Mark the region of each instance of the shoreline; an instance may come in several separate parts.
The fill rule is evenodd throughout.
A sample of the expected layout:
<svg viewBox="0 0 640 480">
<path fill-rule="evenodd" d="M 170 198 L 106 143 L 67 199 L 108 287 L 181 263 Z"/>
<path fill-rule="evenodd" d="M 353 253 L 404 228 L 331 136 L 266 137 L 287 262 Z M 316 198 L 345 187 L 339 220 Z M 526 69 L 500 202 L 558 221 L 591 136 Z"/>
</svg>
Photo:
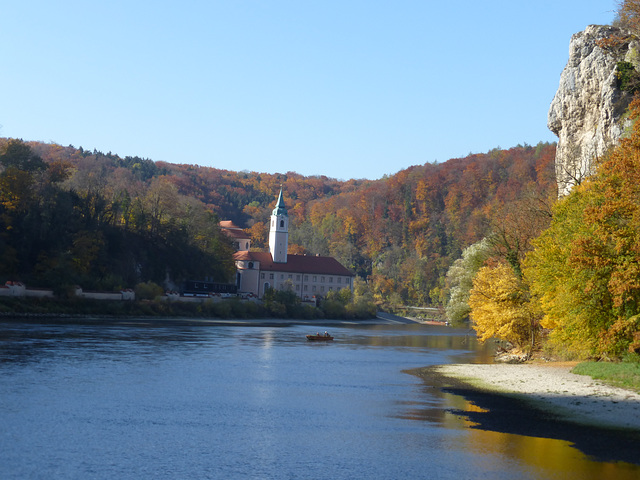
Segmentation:
<svg viewBox="0 0 640 480">
<path fill-rule="evenodd" d="M 468 428 L 528 437 L 552 439 L 566 442 L 587 456 L 601 462 L 623 462 L 640 466 L 640 395 L 630 391 L 602 384 L 588 376 L 577 375 L 570 372 L 573 364 L 552 362 L 548 364 L 462 364 L 438 365 L 406 371 L 422 378 L 425 384 L 442 392 L 464 398 L 466 406 L 461 409 L 449 408 L 448 413 L 464 419 Z"/>
<path fill-rule="evenodd" d="M 446 390 L 448 384 L 463 390 L 476 390 L 480 392 L 510 397 L 524 402 L 533 407 L 562 420 L 583 425 L 640 431 L 640 394 L 624 389 L 607 385 L 588 376 L 574 374 L 569 371 L 576 363 L 564 362 L 543 364 L 460 364 L 440 365 L 417 372 L 420 376 L 428 378 L 429 374 L 439 376 Z"/>
<path fill-rule="evenodd" d="M 281 327 L 293 325 L 326 326 L 335 326 L 380 325 L 419 324 L 413 321 L 402 322 L 387 318 L 378 317 L 369 319 L 288 319 L 264 317 L 260 318 L 226 318 L 228 319 L 205 317 L 121 316 L 113 315 L 69 314 L 54 314 L 50 313 L 38 314 L 27 313 L 23 314 L 4 313 L 0 314 L 0 322 L 13 323 L 39 323 L 85 325 L 154 326 L 244 326 L 267 327 Z"/>
<path fill-rule="evenodd" d="M 464 419 L 468 428 L 529 437 L 551 439 L 567 442 L 581 452 L 597 461 L 606 462 L 623 462 L 640 466 L 640 395 L 630 391 L 601 384 L 590 377 L 570 373 L 573 364 L 461 364 L 439 365 L 415 369 L 406 372 L 422 378 L 425 384 L 442 392 L 464 398 L 466 405 L 463 409 L 448 408 L 447 413 Z"/>
</svg>

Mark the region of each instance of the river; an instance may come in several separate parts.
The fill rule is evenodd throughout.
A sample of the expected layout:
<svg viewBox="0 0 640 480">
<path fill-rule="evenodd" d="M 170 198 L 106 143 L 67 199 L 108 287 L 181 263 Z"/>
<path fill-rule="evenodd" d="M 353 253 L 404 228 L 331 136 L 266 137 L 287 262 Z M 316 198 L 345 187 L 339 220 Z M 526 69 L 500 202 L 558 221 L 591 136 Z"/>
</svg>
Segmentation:
<svg viewBox="0 0 640 480">
<path fill-rule="evenodd" d="M 640 477 L 640 466 L 622 462 L 603 462 L 590 458 L 566 441 L 478 429 L 453 410 L 474 408 L 465 398 L 444 392 L 405 370 L 451 362 L 490 362 L 489 346 L 480 346 L 467 331 L 417 325 L 331 326 L 335 342 L 318 344 L 305 341 L 305 334 L 323 330 L 327 327 L 295 326 L 228 326 L 33 324 L 0 322 L 0 478 L 5 479 L 415 479 L 623 479 Z"/>
</svg>

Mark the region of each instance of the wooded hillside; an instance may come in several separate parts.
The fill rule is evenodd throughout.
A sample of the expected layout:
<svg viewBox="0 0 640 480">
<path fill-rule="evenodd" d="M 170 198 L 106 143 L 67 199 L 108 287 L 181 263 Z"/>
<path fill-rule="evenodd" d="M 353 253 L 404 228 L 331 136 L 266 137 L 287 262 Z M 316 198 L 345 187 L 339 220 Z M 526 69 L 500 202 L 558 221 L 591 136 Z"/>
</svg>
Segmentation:
<svg viewBox="0 0 640 480">
<path fill-rule="evenodd" d="M 255 248 L 266 247 L 268 218 L 281 184 L 291 220 L 290 251 L 331 255 L 369 281 L 378 300 L 404 304 L 423 305 L 440 302 L 445 272 L 465 247 L 481 239 L 505 218 L 506 207 L 528 198 L 547 199 L 557 195 L 553 167 L 555 147 L 552 143 L 501 149 L 439 163 L 412 167 L 384 179 L 342 181 L 325 177 L 304 177 L 296 173 L 272 174 L 233 171 L 193 165 L 179 165 L 43 143 L 0 139 L 0 152 L 2 156 L 0 220 L 2 224 L 0 279 L 19 278 L 32 284 L 47 285 L 74 282 L 107 289 L 148 280 L 163 282 L 168 271 L 174 280 L 207 276 L 219 279 L 231 274 L 230 248 L 217 227 L 218 219 L 229 219 L 250 230 Z M 44 163 L 37 168 L 12 164 L 12 149 L 22 146 Z"/>
</svg>

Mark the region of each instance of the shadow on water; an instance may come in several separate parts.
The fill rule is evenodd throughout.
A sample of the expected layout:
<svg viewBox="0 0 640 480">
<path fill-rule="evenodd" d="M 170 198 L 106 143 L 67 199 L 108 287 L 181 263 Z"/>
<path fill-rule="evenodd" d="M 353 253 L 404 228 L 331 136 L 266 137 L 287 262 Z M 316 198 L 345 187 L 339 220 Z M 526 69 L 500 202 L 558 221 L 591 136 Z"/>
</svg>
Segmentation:
<svg viewBox="0 0 640 480">
<path fill-rule="evenodd" d="M 442 376 L 432 367 L 428 367 L 407 372 L 425 379 L 425 391 L 430 395 L 436 395 L 442 399 L 448 397 L 448 404 L 444 411 L 436 405 L 415 405 L 407 411 L 405 418 L 445 425 L 447 414 L 466 419 L 466 427 L 476 430 L 543 439 L 550 439 L 563 441 L 597 462 L 623 462 L 640 466 L 640 432 L 636 430 L 606 428 L 572 422 L 552 413 L 536 408 L 529 403 L 512 396 L 481 390 L 459 380 Z"/>
</svg>

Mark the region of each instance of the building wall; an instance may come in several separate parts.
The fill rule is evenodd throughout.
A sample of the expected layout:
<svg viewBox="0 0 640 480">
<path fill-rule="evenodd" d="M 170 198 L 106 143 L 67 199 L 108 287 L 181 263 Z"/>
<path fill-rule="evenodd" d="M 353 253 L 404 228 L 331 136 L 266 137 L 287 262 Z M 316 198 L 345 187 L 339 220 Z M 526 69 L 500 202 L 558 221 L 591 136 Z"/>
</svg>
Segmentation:
<svg viewBox="0 0 640 480">
<path fill-rule="evenodd" d="M 30 297 L 43 298 L 53 298 L 54 296 L 53 290 L 47 289 L 35 289 L 31 288 L 31 289 L 27 288 L 24 292 L 24 296 Z"/>
<path fill-rule="evenodd" d="M 33 289 L 28 288 L 23 284 L 19 282 L 13 282 L 9 281 L 4 285 L 0 286 L 0 296 L 29 297 L 53 297 L 53 290 L 47 289 L 41 289 L 37 288 Z"/>
<path fill-rule="evenodd" d="M 287 263 L 288 237 L 288 217 L 283 215 L 272 215 L 271 220 L 269 236 L 269 249 L 274 262 L 279 263 Z"/>
<path fill-rule="evenodd" d="M 259 280 L 259 269 L 260 263 L 253 261 L 238 261 L 236 264 L 237 270 L 240 275 L 239 291 L 241 292 L 252 293 L 258 296 L 259 286 L 258 282 Z"/>
<path fill-rule="evenodd" d="M 259 285 L 260 289 L 258 295 L 260 298 L 264 293 L 266 284 L 279 290 L 286 289 L 290 286 L 297 295 L 302 298 L 316 296 L 326 296 L 329 291 L 336 291 L 344 288 L 348 288 L 353 292 L 353 281 L 351 276 L 320 274 L 296 273 L 272 271 L 268 272 L 260 271 Z"/>
<path fill-rule="evenodd" d="M 250 240 L 248 239 L 238 239 L 233 241 L 237 251 L 249 251 L 250 249 Z"/>
</svg>

